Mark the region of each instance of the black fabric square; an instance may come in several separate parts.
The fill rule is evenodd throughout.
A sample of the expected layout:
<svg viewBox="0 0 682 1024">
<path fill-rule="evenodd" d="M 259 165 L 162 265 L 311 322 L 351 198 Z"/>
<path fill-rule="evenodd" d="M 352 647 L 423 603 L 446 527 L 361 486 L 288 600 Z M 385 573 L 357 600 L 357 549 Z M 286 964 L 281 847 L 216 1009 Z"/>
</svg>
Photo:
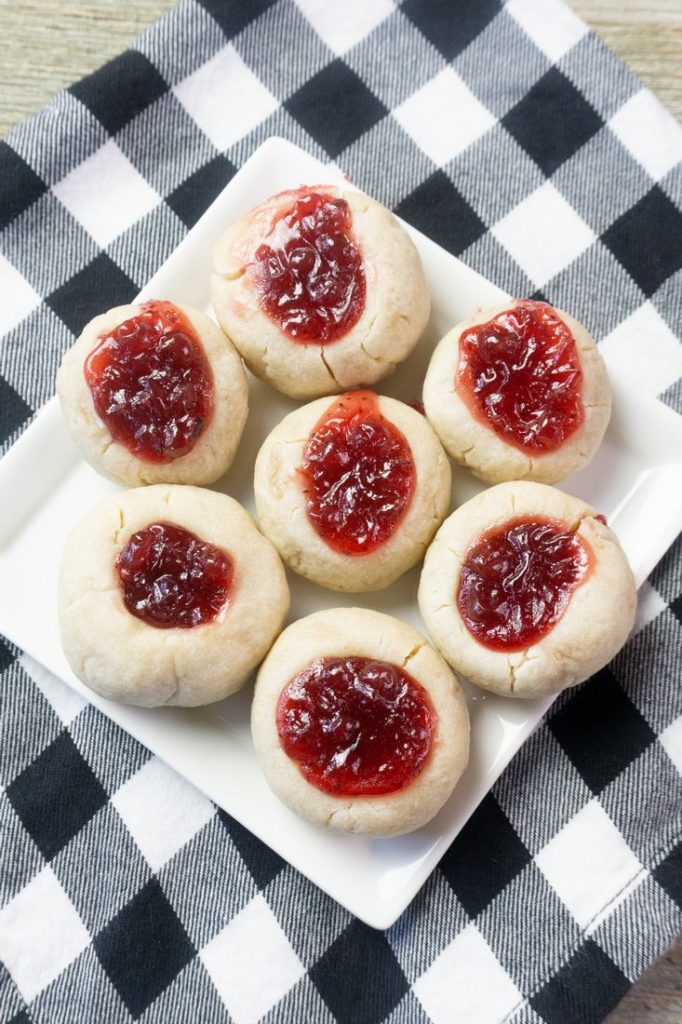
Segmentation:
<svg viewBox="0 0 682 1024">
<path fill-rule="evenodd" d="M 671 611 L 682 625 L 682 594 L 681 594 L 671 602 L 669 606 Z"/>
<path fill-rule="evenodd" d="M 560 969 L 538 993 L 530 999 L 531 1005 L 547 1024 L 601 1024 L 604 1019 L 623 997 L 630 987 L 630 982 L 597 943 L 588 938 L 564 967 Z"/>
<path fill-rule="evenodd" d="M 0 444 L 6 440 L 31 416 L 32 410 L 26 402 L 4 378 L 0 377 Z M 2 666 L 2 656 L 0 652 L 0 669 Z"/>
<path fill-rule="evenodd" d="M 4 671 L 14 662 L 15 658 L 11 650 L 7 641 L 0 637 L 0 674 Z M 3 401 L 0 397 L 0 403 Z"/>
<path fill-rule="evenodd" d="M 222 155 L 218 155 L 190 176 L 167 197 L 166 202 L 187 227 L 192 227 L 211 203 L 223 189 L 237 171 L 230 161 Z"/>
<path fill-rule="evenodd" d="M 196 951 L 163 892 L 157 878 L 152 878 L 94 939 L 94 948 L 104 969 L 133 1017 L 138 1018 L 192 959 Z"/>
<path fill-rule="evenodd" d="M 8 1024 L 31 1024 L 31 1020 L 26 1010 L 21 1010 L 19 1013 L 12 1017 Z"/>
<path fill-rule="evenodd" d="M 657 866 L 652 873 L 656 881 L 682 910 L 682 843 L 679 843 Z"/>
<path fill-rule="evenodd" d="M 153 64 L 142 53 L 129 49 L 71 87 L 70 92 L 88 108 L 110 134 L 115 134 L 166 92 L 169 87 Z"/>
<path fill-rule="evenodd" d="M 602 236 L 603 242 L 629 273 L 647 297 L 652 295 L 667 278 L 682 268 L 682 213 L 658 186 L 654 186 L 646 195 L 613 223 Z"/>
<path fill-rule="evenodd" d="M 0 141 L 0 230 L 3 229 L 47 191 L 47 186 L 26 162 L 5 141 Z"/>
<path fill-rule="evenodd" d="M 100 253 L 96 258 L 49 296 L 45 302 L 74 334 L 78 334 L 89 320 L 97 314 L 111 307 L 131 301 L 140 289 L 105 253 Z"/>
<path fill-rule="evenodd" d="M 264 888 L 285 867 L 285 861 L 277 854 L 245 828 L 221 809 L 218 809 L 218 816 L 225 827 L 238 850 L 259 889 Z"/>
<path fill-rule="evenodd" d="M 488 794 L 484 799 L 457 837 L 441 861 L 440 868 L 468 915 L 474 919 L 531 860 L 531 856 L 492 794 Z"/>
<path fill-rule="evenodd" d="M 450 61 L 461 52 L 480 34 L 501 9 L 502 5 L 501 0 L 476 0 L 472 2 L 454 0 L 407 0 L 402 6 L 402 10 L 434 46 Z"/>
<path fill-rule="evenodd" d="M 63 730 L 57 737 L 7 788 L 6 794 L 18 816 L 45 858 L 49 861 L 67 844 L 107 801 L 107 794 L 67 732 Z"/>
<path fill-rule="evenodd" d="M 199 0 L 202 5 L 220 26 L 228 38 L 234 37 L 249 24 L 264 13 L 274 4 L 276 0 L 227 0 Z"/>
<path fill-rule="evenodd" d="M 423 182 L 395 208 L 396 214 L 456 256 L 460 254 L 485 233 L 485 225 L 442 170 L 438 170 Z"/>
<path fill-rule="evenodd" d="M 549 720 L 549 727 L 593 793 L 599 794 L 634 760 L 656 739 L 655 733 L 619 685 L 610 669 L 605 668 L 581 688 L 570 696 L 565 704 Z"/>
<path fill-rule="evenodd" d="M 383 933 L 372 929 L 355 919 L 337 938 L 308 972 L 338 1024 L 378 1024 L 387 1018 L 409 989 L 409 984 L 390 946 Z"/>
<path fill-rule="evenodd" d="M 521 101 L 506 114 L 502 120 L 503 125 L 546 175 L 550 175 L 592 137 L 603 125 L 603 121 L 582 95 L 562 72 L 554 67 L 538 80 Z"/>
<path fill-rule="evenodd" d="M 327 65 L 287 100 L 284 105 L 287 110 L 333 159 L 388 114 L 387 109 L 342 60 L 338 59 Z"/>
</svg>

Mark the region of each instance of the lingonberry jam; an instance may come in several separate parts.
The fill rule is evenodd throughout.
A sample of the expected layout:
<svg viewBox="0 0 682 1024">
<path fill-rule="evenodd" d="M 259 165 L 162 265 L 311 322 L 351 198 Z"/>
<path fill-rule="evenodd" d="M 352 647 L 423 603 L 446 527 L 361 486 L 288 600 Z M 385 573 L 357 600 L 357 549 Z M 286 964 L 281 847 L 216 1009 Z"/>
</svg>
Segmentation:
<svg viewBox="0 0 682 1024">
<path fill-rule="evenodd" d="M 540 517 L 519 517 L 483 533 L 466 554 L 458 586 L 457 603 L 462 619 L 473 636 L 488 648 L 510 652 L 518 651 L 536 643 L 546 635 L 562 616 L 576 588 L 585 580 L 592 563 L 591 553 L 575 532 L 558 522 Z"/>
<path fill-rule="evenodd" d="M 281 745 L 309 782 L 325 792 L 339 796 L 377 796 L 397 791 L 410 784 L 424 767 L 431 751 L 437 716 L 426 690 L 401 668 L 391 663 L 359 657 L 329 657 L 316 660 L 292 679 L 283 690 L 278 701 L 276 721 Z"/>
<path fill-rule="evenodd" d="M 115 564 L 126 607 L 130 613 L 156 628 L 190 628 L 215 621 L 228 603 L 233 580 L 233 566 L 231 558 L 223 551 L 179 526 L 161 522 L 155 522 L 132 535 L 119 554 Z"/>
<path fill-rule="evenodd" d="M 406 513 L 415 488 L 416 474 L 412 453 L 405 436 L 380 413 L 377 395 L 368 391 L 348 392 L 334 403 L 315 428 L 305 445 L 300 473 L 307 500 L 307 516 L 318 535 L 333 549 L 343 554 L 362 555 L 372 553 L 390 538 Z"/>
<path fill-rule="evenodd" d="M 343 199 L 302 189 L 289 209 L 279 216 L 268 235 L 255 251 L 251 271 L 262 307 L 292 340 L 303 343 L 329 343 L 345 335 L 357 322 L 365 307 L 366 282 L 362 255 L 351 233 L 352 217 L 348 203 Z"/>
<path fill-rule="evenodd" d="M 546 303 L 526 300 L 483 324 L 470 328 L 462 334 L 459 343 L 459 360 L 455 384 L 456 390 L 474 416 L 488 425 L 506 442 L 529 454 L 540 454 L 555 450 L 582 425 L 584 416 L 581 394 L 582 372 L 574 338 L 568 327 Z"/>
<path fill-rule="evenodd" d="M 137 458 L 154 463 L 167 463 L 190 452 L 210 420 L 214 401 L 213 374 L 200 341 L 190 321 L 180 309 L 170 302 L 153 301 L 145 304 L 142 311 L 103 335 L 84 363 L 84 372 L 97 414 L 107 427 L 114 441 L 121 443 Z"/>
</svg>

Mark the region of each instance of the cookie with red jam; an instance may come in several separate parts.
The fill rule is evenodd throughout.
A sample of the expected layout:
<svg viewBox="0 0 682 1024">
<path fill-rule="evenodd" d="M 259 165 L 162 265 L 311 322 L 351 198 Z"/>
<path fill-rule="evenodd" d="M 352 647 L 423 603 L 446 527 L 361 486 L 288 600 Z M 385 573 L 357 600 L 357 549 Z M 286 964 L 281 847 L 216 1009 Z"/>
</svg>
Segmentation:
<svg viewBox="0 0 682 1024">
<path fill-rule="evenodd" d="M 611 415 L 611 393 L 604 363 L 591 336 L 573 317 L 542 302 L 531 300 L 510 300 L 497 308 L 484 310 L 453 328 L 436 347 L 426 377 L 423 396 L 426 414 L 450 456 L 482 479 L 493 484 L 517 478 L 555 484 L 588 465 L 602 440 Z"/>
<path fill-rule="evenodd" d="M 248 414 L 248 392 L 245 373 L 238 353 L 217 325 L 200 311 L 166 301 L 151 301 L 140 304 L 117 307 L 92 319 L 73 346 L 65 354 L 57 376 L 57 389 L 69 432 L 85 458 L 99 473 L 128 486 L 161 482 L 207 484 L 217 480 L 229 467 L 236 452 Z"/>
<path fill-rule="evenodd" d="M 286 563 L 298 573 L 329 589 L 350 592 L 379 590 L 391 583 L 420 559 L 449 508 L 451 489 L 450 463 L 426 418 L 405 404 L 367 390 L 357 390 L 338 397 L 317 400 L 289 414 L 266 438 L 256 461 L 254 486 L 259 523 Z"/>
<path fill-rule="evenodd" d="M 294 623 L 281 634 L 259 670 L 252 709 L 252 732 L 257 755 L 270 787 L 287 806 L 304 818 L 330 830 L 392 837 L 412 831 L 427 823 L 447 801 L 466 766 L 469 753 L 469 717 L 463 690 L 444 660 L 416 629 L 382 613 L 356 608 L 338 608 L 318 612 Z"/>
<path fill-rule="evenodd" d="M 68 537 L 62 557 L 59 590 L 60 629 L 64 651 L 74 674 L 99 695 L 122 702 L 146 707 L 164 705 L 196 706 L 218 701 L 239 689 L 262 659 L 282 627 L 289 607 L 289 592 L 282 564 L 272 545 L 260 534 L 248 513 L 233 498 L 211 491 L 181 485 L 155 485 L 112 494 L 89 511 Z"/>
<path fill-rule="evenodd" d="M 385 207 L 365 195 L 330 185 L 314 185 L 286 191 L 271 197 L 228 228 L 215 246 L 211 294 L 216 316 L 254 374 L 291 398 L 309 399 L 371 384 L 387 376 L 410 354 L 429 320 L 430 296 L 417 250 L 403 227 Z"/>
<path fill-rule="evenodd" d="M 444 523 L 427 552 L 419 586 L 419 609 L 434 643 L 456 671 L 482 687 L 508 697 L 533 697 L 554 693 L 580 683 L 605 666 L 623 646 L 634 623 L 636 604 L 635 581 L 624 551 L 603 516 L 582 501 L 546 485 L 520 481 L 495 485 L 459 507 Z"/>
</svg>

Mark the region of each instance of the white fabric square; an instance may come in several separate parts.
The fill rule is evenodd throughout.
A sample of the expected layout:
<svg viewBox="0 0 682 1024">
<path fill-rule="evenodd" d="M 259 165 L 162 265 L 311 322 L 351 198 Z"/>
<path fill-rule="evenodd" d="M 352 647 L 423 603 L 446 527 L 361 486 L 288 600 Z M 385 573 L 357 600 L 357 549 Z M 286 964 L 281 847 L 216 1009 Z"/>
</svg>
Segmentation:
<svg viewBox="0 0 682 1024">
<path fill-rule="evenodd" d="M 669 757 L 682 776 L 682 714 L 671 723 L 659 737 L 660 742 Z"/>
<path fill-rule="evenodd" d="M 473 923 L 456 936 L 417 980 L 413 988 L 426 1013 L 435 1024 L 452 1024 L 456 1021 L 479 1024 L 497 1024 L 508 1016 L 521 1000 L 521 994 Z"/>
<path fill-rule="evenodd" d="M 0 333 L 4 334 L 9 332 L 31 313 L 40 303 L 40 296 L 23 276 L 4 256 L 0 253 L 0 292 L 2 299 L 0 306 Z"/>
<path fill-rule="evenodd" d="M 134 223 L 152 210 L 159 203 L 159 196 L 133 166 L 113 140 L 109 140 L 94 153 L 53 186 L 53 192 L 72 215 L 103 249 Z"/>
<path fill-rule="evenodd" d="M 129 830 L 153 871 L 157 871 L 179 850 L 214 816 L 215 809 L 208 799 L 156 757 L 151 757 L 114 795 L 111 801 Z"/>
<path fill-rule="evenodd" d="M 596 916 L 641 870 L 641 865 L 595 797 L 565 825 L 535 857 L 536 863 L 549 883 L 572 914 L 581 928 L 586 928 Z"/>
<path fill-rule="evenodd" d="M 609 127 L 625 148 L 651 176 L 656 182 L 665 176 L 682 158 L 682 128 L 676 120 L 647 88 L 643 88 L 615 112 L 609 123 Z"/>
<path fill-rule="evenodd" d="M 363 39 L 396 9 L 392 0 L 345 0 L 342 7 L 327 0 L 296 0 L 298 6 L 319 36 L 330 49 L 337 54 L 346 52 Z"/>
<path fill-rule="evenodd" d="M 266 1014 L 305 974 L 305 968 L 297 956 L 263 896 L 259 894 L 214 938 L 200 951 L 200 957 L 235 1024 L 253 1024 Z"/>
<path fill-rule="evenodd" d="M 218 149 L 225 150 L 253 129 L 278 108 L 278 101 L 246 65 L 232 44 L 228 44 L 195 72 L 176 85 L 173 92 L 189 114 Z"/>
<path fill-rule="evenodd" d="M 546 182 L 528 196 L 492 228 L 492 234 L 507 250 L 533 282 L 540 287 L 569 265 L 593 243 L 596 237 L 592 231 L 550 182 Z"/>
<path fill-rule="evenodd" d="M 558 0 L 510 0 L 506 7 L 506 12 L 513 17 L 535 44 L 552 62 L 556 62 L 588 33 L 588 26 L 570 10 L 567 4 Z"/>
<path fill-rule="evenodd" d="M 650 301 L 646 301 L 629 317 L 600 342 L 600 350 L 607 362 L 618 366 L 619 373 L 637 388 L 655 396 L 663 392 L 682 375 L 682 346 Z"/>
<path fill-rule="evenodd" d="M 459 154 L 488 131 L 496 122 L 493 116 L 468 88 L 461 78 L 447 66 L 393 111 L 393 115 L 422 150 L 437 164 L 441 166 Z"/>
<path fill-rule="evenodd" d="M 22 654 L 19 660 L 21 665 L 37 686 L 62 722 L 68 726 L 88 703 L 73 689 L 26 654 Z"/>
<path fill-rule="evenodd" d="M 667 606 L 665 601 L 654 587 L 646 580 L 639 588 L 637 594 L 637 606 L 635 622 L 632 633 L 633 636 L 638 633 L 657 617 Z"/>
<path fill-rule="evenodd" d="M 621 890 L 617 894 L 592 920 L 586 931 L 587 936 L 593 935 L 600 927 L 620 906 L 631 898 L 635 892 L 644 882 L 649 877 L 649 873 L 646 868 L 642 868 L 636 876 Z"/>
<path fill-rule="evenodd" d="M 24 1000 L 29 1003 L 75 959 L 88 945 L 90 937 L 75 908 L 49 866 L 45 866 L 0 912 L 0 961 L 4 963 Z"/>
</svg>

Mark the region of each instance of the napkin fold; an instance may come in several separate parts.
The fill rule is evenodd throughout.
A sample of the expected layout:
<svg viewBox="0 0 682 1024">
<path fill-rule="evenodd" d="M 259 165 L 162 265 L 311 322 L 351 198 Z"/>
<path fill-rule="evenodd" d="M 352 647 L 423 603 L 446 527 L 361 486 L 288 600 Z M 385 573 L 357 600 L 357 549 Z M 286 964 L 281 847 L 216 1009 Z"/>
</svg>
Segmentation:
<svg viewBox="0 0 682 1024">
<path fill-rule="evenodd" d="M 108 720 L 12 646 L 0 640 L 0 1020 L 13 1022 L 118 1021 L 328 1022 L 342 1024 L 597 1024 L 680 931 L 682 920 L 682 545 L 679 540 L 641 589 L 636 632 L 614 662 L 589 683 L 563 694 L 466 826 L 409 909 L 385 934 L 358 922 Z M 577 314 L 635 385 L 682 412 L 682 130 L 646 88 L 558 0 L 343 0 L 183 0 L 116 59 L 69 89 L 0 143 L 0 438 L 7 449 L 50 395 L 61 354 L 91 315 L 134 296 L 249 155 L 271 134 L 282 135 L 341 168 L 354 182 L 512 294 L 544 298 Z"/>
</svg>

